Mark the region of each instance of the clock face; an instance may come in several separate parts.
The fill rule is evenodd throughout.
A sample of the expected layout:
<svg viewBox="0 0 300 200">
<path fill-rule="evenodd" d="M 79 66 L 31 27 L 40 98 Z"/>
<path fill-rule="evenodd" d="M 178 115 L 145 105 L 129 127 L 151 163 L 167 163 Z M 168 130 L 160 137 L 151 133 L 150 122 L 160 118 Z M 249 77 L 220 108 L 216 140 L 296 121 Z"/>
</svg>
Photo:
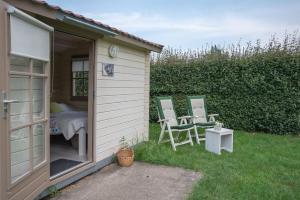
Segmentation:
<svg viewBox="0 0 300 200">
<path fill-rule="evenodd" d="M 115 58 L 117 57 L 119 51 L 119 47 L 115 45 L 111 45 L 108 50 L 109 54 L 110 57 Z"/>
</svg>

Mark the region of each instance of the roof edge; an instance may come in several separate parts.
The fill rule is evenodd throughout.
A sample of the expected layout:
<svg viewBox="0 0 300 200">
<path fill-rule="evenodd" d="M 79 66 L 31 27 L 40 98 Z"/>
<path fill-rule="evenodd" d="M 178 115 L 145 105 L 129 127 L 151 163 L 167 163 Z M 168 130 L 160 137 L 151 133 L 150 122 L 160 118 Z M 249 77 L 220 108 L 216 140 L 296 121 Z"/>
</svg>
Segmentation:
<svg viewBox="0 0 300 200">
<path fill-rule="evenodd" d="M 132 34 L 130 34 L 121 30 L 102 23 L 102 22 L 97 21 L 79 14 L 77 14 L 71 11 L 67 10 L 64 9 L 58 6 L 52 5 L 46 2 L 47 1 L 35 0 L 29 0 L 32 2 L 38 4 L 43 5 L 52 10 L 59 12 L 64 15 L 70 16 L 79 20 L 81 20 L 89 24 L 93 25 L 98 26 L 101 28 L 103 28 L 115 33 L 119 34 L 111 37 L 127 42 L 133 43 L 133 41 L 143 44 L 142 47 L 156 52 L 161 52 L 164 46 L 160 44 L 148 41 Z M 128 40 L 124 39 L 128 37 Z M 137 45 L 136 43 L 133 44 Z"/>
</svg>

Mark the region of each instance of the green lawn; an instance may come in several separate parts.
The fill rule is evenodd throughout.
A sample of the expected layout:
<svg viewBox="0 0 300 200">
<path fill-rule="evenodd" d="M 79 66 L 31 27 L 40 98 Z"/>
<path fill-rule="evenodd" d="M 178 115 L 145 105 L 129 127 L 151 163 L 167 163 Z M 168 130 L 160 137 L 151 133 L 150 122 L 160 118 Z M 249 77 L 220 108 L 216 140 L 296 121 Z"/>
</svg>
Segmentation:
<svg viewBox="0 0 300 200">
<path fill-rule="evenodd" d="M 170 144 L 166 143 L 158 145 L 157 142 L 159 136 L 160 128 L 157 124 L 150 124 L 150 142 L 140 144 L 136 148 L 136 159 L 142 161 L 164 165 L 177 166 L 202 172 L 204 176 L 194 187 L 193 191 L 190 195 L 190 199 L 287 199 L 300 199 L 300 136 L 281 136 L 259 133 L 250 133 L 242 131 L 234 131 L 234 153 L 223 152 L 220 156 L 205 151 L 204 144 L 198 145 L 194 143 L 193 148 L 189 144 L 178 147 L 176 152 L 172 151 Z"/>
</svg>

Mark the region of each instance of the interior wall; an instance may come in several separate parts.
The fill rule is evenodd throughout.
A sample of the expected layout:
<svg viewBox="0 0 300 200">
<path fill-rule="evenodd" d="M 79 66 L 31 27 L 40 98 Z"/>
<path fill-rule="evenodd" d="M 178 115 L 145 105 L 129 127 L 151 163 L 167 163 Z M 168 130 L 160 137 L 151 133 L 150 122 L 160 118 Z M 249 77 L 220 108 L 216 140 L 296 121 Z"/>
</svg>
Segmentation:
<svg viewBox="0 0 300 200">
<path fill-rule="evenodd" d="M 87 110 L 88 108 L 88 101 L 77 101 L 71 100 L 71 62 L 72 56 L 83 56 L 88 55 L 90 49 L 86 48 L 82 48 L 78 49 L 73 49 L 67 50 L 63 52 L 57 53 L 55 53 L 54 58 L 54 75 L 52 69 L 51 75 L 53 79 L 53 88 L 51 98 L 51 102 L 55 102 L 64 103 L 71 105 L 79 109 Z"/>
</svg>

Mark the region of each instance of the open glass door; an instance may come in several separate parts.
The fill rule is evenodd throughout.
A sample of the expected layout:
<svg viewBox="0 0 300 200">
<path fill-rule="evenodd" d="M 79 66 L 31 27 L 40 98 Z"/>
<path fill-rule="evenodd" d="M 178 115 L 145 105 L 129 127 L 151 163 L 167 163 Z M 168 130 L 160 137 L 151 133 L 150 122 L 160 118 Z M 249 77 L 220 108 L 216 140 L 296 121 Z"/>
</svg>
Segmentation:
<svg viewBox="0 0 300 200">
<path fill-rule="evenodd" d="M 7 6 L 8 18 L 9 53 L 7 65 L 8 70 L 7 90 L 2 93 L 5 116 L 7 123 L 7 138 L 8 142 L 7 151 L 8 156 L 7 165 L 7 199 L 32 199 L 49 185 L 49 75 L 51 44 L 50 46 L 52 28 L 19 10 L 11 6 Z"/>
</svg>

